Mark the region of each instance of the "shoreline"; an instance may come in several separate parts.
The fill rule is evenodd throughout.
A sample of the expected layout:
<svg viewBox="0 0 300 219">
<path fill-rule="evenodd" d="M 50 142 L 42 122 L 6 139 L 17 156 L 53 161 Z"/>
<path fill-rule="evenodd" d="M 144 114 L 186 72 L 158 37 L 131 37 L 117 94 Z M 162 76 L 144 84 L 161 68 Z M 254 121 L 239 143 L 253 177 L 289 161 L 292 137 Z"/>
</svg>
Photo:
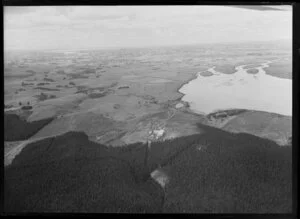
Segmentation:
<svg viewBox="0 0 300 219">
<path fill-rule="evenodd" d="M 189 83 L 189 82 L 194 80 L 198 78 L 199 74 L 199 72 L 197 72 L 186 81 L 184 82 L 180 85 L 178 87 L 176 90 L 176 92 L 180 94 L 180 97 L 174 100 L 175 104 L 180 103 L 180 102 L 184 104 L 184 107 L 181 107 L 185 109 L 184 111 L 191 114 L 201 116 L 206 116 L 215 112 L 207 113 L 208 114 L 202 113 L 198 113 L 193 111 L 190 107 L 190 103 L 181 99 L 187 94 L 185 94 L 181 92 L 180 91 L 181 88 Z M 292 115 L 286 115 L 273 112 L 258 110 L 249 109 L 245 109 L 246 111 L 244 112 L 255 112 L 268 113 L 274 115 L 282 116 L 285 117 L 292 118 Z M 225 112 L 229 110 L 234 110 L 239 108 L 231 108 L 229 109 L 216 110 L 219 112 Z M 267 63 L 261 63 L 264 64 L 269 64 L 270 61 L 265 62 Z M 235 68 L 239 66 L 241 66 L 239 65 L 237 66 L 235 66 Z M 266 68 L 269 66 L 265 67 Z M 263 65 L 262 67 L 264 67 Z"/>
<path fill-rule="evenodd" d="M 196 73 L 187 80 L 182 83 L 177 87 L 179 88 L 176 88 L 176 92 L 180 94 L 182 96 L 174 100 L 175 101 L 179 101 L 189 104 L 188 102 L 182 100 L 182 99 L 185 94 L 179 91 L 182 87 L 189 83 L 189 82 L 198 78 L 198 72 Z"/>
<path fill-rule="evenodd" d="M 176 90 L 176 92 L 180 94 L 182 96 L 174 100 L 174 101 L 176 104 L 181 102 L 185 106 L 181 107 L 185 110 L 183 112 L 197 116 L 201 117 L 205 117 L 209 114 L 202 113 L 198 113 L 193 111 L 190 107 L 190 103 L 181 99 L 187 94 L 185 94 L 179 91 L 182 87 L 188 84 L 189 82 L 194 80 L 198 78 L 200 72 L 206 71 L 211 68 L 207 68 L 209 69 L 197 72 L 190 77 L 189 79 L 182 83 L 181 84 Z"/>
</svg>

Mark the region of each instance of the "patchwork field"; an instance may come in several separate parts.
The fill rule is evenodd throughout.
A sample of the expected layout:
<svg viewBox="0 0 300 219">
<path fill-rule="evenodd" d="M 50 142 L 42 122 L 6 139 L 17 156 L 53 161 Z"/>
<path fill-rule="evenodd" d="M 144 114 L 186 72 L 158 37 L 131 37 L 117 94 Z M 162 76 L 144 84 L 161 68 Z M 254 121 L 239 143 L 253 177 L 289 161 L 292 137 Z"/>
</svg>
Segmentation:
<svg viewBox="0 0 300 219">
<path fill-rule="evenodd" d="M 214 49 L 198 47 L 168 47 L 162 50 L 150 49 L 114 50 L 65 53 L 61 52 L 51 53 L 50 52 L 16 55 L 14 62 L 5 61 L 5 112 L 16 114 L 26 121 L 32 122 L 50 118 L 53 120 L 29 139 L 38 139 L 62 134 L 71 131 L 84 131 L 92 141 L 113 146 L 119 146 L 147 140 L 159 141 L 172 138 L 200 133 L 195 124 L 200 122 L 235 132 L 246 132 L 268 138 L 284 145 L 287 137 L 291 135 L 291 118 L 283 116 L 281 120 L 276 120 L 277 116 L 263 112 L 250 112 L 246 114 L 237 115 L 227 123 L 218 120 L 212 123 L 206 115 L 197 114 L 189 108 L 190 103 L 180 100 L 185 95 L 178 91 L 183 85 L 196 78 L 198 74 L 207 78 L 212 77 L 213 72 L 230 75 L 234 75 L 237 66 L 244 64 L 249 74 L 256 75 L 256 68 L 261 66 L 262 61 L 272 60 L 270 66 L 264 69 L 268 75 L 282 78 L 291 78 L 289 54 L 271 46 L 264 48 L 243 45 L 239 47 L 215 47 Z M 263 132 L 255 131 L 257 126 L 264 126 Z M 212 72 L 206 70 L 215 66 Z M 261 117 L 270 119 L 260 120 Z M 246 125 L 241 121 L 246 121 Z"/>
</svg>

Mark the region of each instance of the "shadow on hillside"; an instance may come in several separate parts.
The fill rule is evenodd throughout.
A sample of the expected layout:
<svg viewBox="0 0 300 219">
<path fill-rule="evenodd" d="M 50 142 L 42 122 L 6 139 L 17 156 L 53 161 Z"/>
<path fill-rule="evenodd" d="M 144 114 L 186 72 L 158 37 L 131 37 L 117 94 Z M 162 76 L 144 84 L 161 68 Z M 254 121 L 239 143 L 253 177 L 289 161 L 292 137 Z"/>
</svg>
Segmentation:
<svg viewBox="0 0 300 219">
<path fill-rule="evenodd" d="M 291 212 L 292 199 L 291 182 L 291 147 L 280 147 L 274 142 L 247 134 L 234 134 L 215 128 L 199 124 L 204 133 L 158 142 L 152 142 L 151 150 L 147 151 L 147 145 L 140 143 L 133 144 L 122 147 L 109 147 L 89 141 L 86 134 L 77 132 L 70 132 L 55 138 L 49 138 L 28 145 L 23 150 L 5 170 L 5 210 L 9 212 L 125 212 L 140 213 L 144 212 L 153 213 L 163 212 L 172 213 L 188 212 L 193 213 L 287 213 Z M 168 170 L 170 181 L 164 190 L 150 177 L 150 173 L 159 167 Z"/>
</svg>

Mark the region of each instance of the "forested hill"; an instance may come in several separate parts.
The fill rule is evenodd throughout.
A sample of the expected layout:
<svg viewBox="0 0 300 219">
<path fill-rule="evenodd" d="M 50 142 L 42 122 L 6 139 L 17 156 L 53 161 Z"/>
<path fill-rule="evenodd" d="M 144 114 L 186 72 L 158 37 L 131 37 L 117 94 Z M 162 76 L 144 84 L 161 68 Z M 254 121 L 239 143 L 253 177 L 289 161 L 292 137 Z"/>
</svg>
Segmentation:
<svg viewBox="0 0 300 219">
<path fill-rule="evenodd" d="M 161 142 L 152 143 L 151 149 L 147 152 L 147 146 L 141 143 L 118 148 L 107 147 L 90 141 L 84 133 L 70 132 L 55 138 L 50 138 L 33 143 L 25 147 L 22 151 L 5 170 L 5 211 L 10 212 L 146 212 L 156 213 L 160 212 L 173 213 L 177 212 L 186 213 L 290 213 L 292 209 L 292 147 L 281 147 L 271 141 L 247 134 L 235 134 L 199 124 L 204 133 Z M 150 173 L 159 167 L 167 174 L 169 181 L 164 189 L 150 177 Z"/>
<path fill-rule="evenodd" d="M 16 141 L 25 140 L 29 138 L 35 134 L 41 129 L 48 124 L 53 120 L 53 118 L 49 118 L 37 121 L 32 122 L 28 122 L 25 120 L 21 119 L 18 115 L 14 114 L 5 113 L 4 116 L 4 140 L 7 141 Z"/>
</svg>

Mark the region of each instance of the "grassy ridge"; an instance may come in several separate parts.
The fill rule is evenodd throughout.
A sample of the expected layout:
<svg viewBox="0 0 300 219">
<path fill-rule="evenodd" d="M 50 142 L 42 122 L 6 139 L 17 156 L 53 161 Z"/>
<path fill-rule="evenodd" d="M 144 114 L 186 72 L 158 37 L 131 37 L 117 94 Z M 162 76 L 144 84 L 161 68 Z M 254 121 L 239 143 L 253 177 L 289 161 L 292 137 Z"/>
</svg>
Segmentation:
<svg viewBox="0 0 300 219">
<path fill-rule="evenodd" d="M 21 119 L 18 115 L 12 114 L 5 114 L 4 117 L 4 140 L 7 141 L 14 141 L 25 140 L 37 133 L 39 130 L 48 124 L 53 120 L 53 118 L 49 118 L 37 121 L 32 122 L 28 122 L 24 120 Z"/>
<path fill-rule="evenodd" d="M 144 165 L 147 146 L 141 142 L 123 147 L 113 148 L 90 142 L 84 133 L 70 132 L 56 138 L 51 138 L 28 145 L 5 170 L 5 211 L 28 211 L 39 212 L 43 211 L 94 212 L 174 212 L 223 213 L 291 213 L 292 199 L 291 183 L 292 171 L 291 147 L 280 147 L 274 142 L 247 134 L 234 134 L 215 128 L 203 125 L 199 125 L 205 134 L 188 136 L 162 142 L 152 143 L 151 149 L 148 153 L 147 166 Z M 151 172 L 159 166 L 167 170 L 170 181 L 165 188 L 165 192 L 149 177 Z"/>
</svg>

